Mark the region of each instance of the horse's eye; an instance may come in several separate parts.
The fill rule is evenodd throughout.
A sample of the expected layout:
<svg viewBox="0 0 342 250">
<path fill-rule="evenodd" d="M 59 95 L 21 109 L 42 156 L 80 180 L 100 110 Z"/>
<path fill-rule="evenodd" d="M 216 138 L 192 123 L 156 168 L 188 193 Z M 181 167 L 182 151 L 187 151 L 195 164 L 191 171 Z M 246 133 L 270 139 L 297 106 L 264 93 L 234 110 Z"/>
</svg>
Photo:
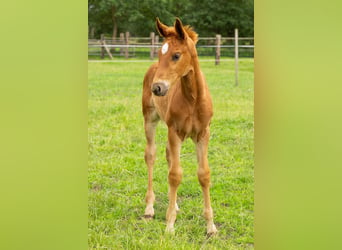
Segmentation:
<svg viewBox="0 0 342 250">
<path fill-rule="evenodd" d="M 176 53 L 172 55 L 172 60 L 174 61 L 178 61 L 181 55 L 180 53 Z"/>
</svg>

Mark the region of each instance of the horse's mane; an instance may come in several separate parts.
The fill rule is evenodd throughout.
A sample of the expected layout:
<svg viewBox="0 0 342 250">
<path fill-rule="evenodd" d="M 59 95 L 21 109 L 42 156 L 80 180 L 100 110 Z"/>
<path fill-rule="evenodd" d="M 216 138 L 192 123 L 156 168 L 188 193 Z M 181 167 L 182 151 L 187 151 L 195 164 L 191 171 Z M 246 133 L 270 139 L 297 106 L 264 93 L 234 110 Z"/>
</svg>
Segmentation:
<svg viewBox="0 0 342 250">
<path fill-rule="evenodd" d="M 194 31 L 192 27 L 188 25 L 182 27 L 184 28 L 184 29 L 187 34 L 194 43 L 195 44 L 197 43 L 198 39 L 198 34 Z M 169 35 L 167 36 L 177 36 L 177 33 L 174 27 L 168 27 L 167 31 L 165 32 Z"/>
<path fill-rule="evenodd" d="M 198 34 L 194 31 L 192 27 L 188 25 L 182 27 L 184 28 L 184 29 L 188 35 L 193 41 L 196 44 L 198 40 Z"/>
</svg>

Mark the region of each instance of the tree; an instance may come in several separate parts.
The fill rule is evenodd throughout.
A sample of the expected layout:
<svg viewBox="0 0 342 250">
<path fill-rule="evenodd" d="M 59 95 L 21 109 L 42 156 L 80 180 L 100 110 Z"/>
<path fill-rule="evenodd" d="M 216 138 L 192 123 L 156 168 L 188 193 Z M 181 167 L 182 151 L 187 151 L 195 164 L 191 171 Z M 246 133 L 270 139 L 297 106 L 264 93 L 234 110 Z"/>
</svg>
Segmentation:
<svg viewBox="0 0 342 250">
<path fill-rule="evenodd" d="M 179 17 L 184 24 L 191 24 L 201 36 L 212 36 L 219 33 L 224 36 L 233 36 L 235 28 L 239 28 L 239 36 L 254 36 L 254 4 L 253 0 L 208 0 L 204 1 L 192 0 L 143 0 L 139 1 L 131 0 L 89 0 L 88 5 L 88 18 L 90 27 L 95 27 L 98 33 L 108 33 L 112 34 L 113 38 L 120 32 L 130 31 L 133 36 L 148 36 L 149 32 L 155 31 L 155 18 L 159 17 L 164 24 L 172 25 L 174 21 L 175 17 Z"/>
<path fill-rule="evenodd" d="M 89 0 L 88 5 L 88 17 L 90 25 L 96 26 L 96 27 L 101 29 L 101 33 L 110 31 L 108 30 L 111 25 L 111 31 L 113 39 L 117 37 L 118 32 L 119 24 L 124 23 L 124 20 L 126 20 L 131 16 L 134 11 L 134 7 L 133 5 L 134 1 L 112 0 Z"/>
<path fill-rule="evenodd" d="M 220 34 L 224 36 L 234 36 L 234 29 L 238 28 L 241 36 L 253 36 L 254 28 L 254 7 L 253 0 L 233 0 L 229 1 L 223 0 L 211 0 L 196 2 L 198 1 L 191 0 L 194 6 L 196 6 L 197 11 L 194 12 L 194 16 L 192 18 L 192 24 L 202 36 L 212 36 L 216 34 Z"/>
</svg>

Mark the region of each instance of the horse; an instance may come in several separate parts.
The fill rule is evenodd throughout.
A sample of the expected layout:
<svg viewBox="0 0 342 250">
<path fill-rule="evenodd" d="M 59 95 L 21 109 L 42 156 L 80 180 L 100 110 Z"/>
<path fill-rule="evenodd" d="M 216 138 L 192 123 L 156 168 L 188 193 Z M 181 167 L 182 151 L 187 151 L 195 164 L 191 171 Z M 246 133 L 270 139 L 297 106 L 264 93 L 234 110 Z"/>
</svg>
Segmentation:
<svg viewBox="0 0 342 250">
<path fill-rule="evenodd" d="M 155 196 L 153 190 L 153 167 L 156 157 L 155 134 L 157 124 L 161 120 L 166 123 L 168 130 L 168 140 L 166 150 L 166 157 L 168 164 L 169 203 L 166 215 L 166 232 L 174 233 L 174 225 L 178 208 L 177 201 L 177 190 L 182 178 L 182 170 L 180 164 L 180 151 L 182 142 L 187 138 L 191 138 L 196 146 L 198 166 L 197 174 L 202 190 L 204 201 L 204 214 L 207 224 L 207 235 L 217 234 L 217 230 L 213 221 L 213 212 L 210 200 L 210 171 L 207 156 L 208 152 L 209 130 L 210 123 L 213 113 L 212 100 L 203 74 L 200 69 L 196 47 L 195 46 L 198 40 L 198 34 L 189 26 L 184 26 L 179 18 L 176 18 L 174 25 L 169 27 L 162 23 L 156 17 L 156 27 L 159 33 L 164 39 L 162 47 L 158 52 L 159 60 L 148 68 L 143 81 L 142 110 L 144 118 L 144 127 L 147 144 L 145 150 L 145 160 L 148 171 L 148 185 L 145 199 L 146 205 L 144 216 L 148 220 L 154 217 L 154 206 Z"/>
</svg>

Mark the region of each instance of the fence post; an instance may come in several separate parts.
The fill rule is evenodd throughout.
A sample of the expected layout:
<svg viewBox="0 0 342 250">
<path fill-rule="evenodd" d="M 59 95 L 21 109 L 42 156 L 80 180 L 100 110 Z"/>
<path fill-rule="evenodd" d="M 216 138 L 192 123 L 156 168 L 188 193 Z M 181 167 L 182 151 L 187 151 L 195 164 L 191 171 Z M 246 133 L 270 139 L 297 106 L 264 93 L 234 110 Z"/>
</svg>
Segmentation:
<svg viewBox="0 0 342 250">
<path fill-rule="evenodd" d="M 215 61 L 215 65 L 219 65 L 220 61 L 220 51 L 221 39 L 221 35 L 217 34 L 216 37 L 216 50 Z"/>
<path fill-rule="evenodd" d="M 154 49 L 155 41 L 155 33 L 153 32 L 150 33 L 151 42 L 150 57 L 150 58 L 152 61 L 154 57 L 154 53 L 155 47 Z"/>
<path fill-rule="evenodd" d="M 101 43 L 101 59 L 104 59 L 104 34 L 101 34 L 101 39 L 100 37 Z"/>
<path fill-rule="evenodd" d="M 155 46 L 157 46 L 159 43 L 159 37 L 157 34 L 155 37 Z M 158 57 L 158 51 L 157 47 L 155 47 L 154 52 L 156 57 L 157 55 Z"/>
<path fill-rule="evenodd" d="M 128 59 L 129 57 L 129 46 L 128 48 L 129 42 L 129 36 L 130 36 L 129 32 L 126 32 L 125 41 L 126 48 L 125 49 L 125 58 Z"/>
<path fill-rule="evenodd" d="M 238 86 L 238 63 L 239 65 L 238 59 L 239 55 L 238 48 L 238 29 L 235 29 L 235 86 Z"/>
<path fill-rule="evenodd" d="M 125 44 L 124 33 L 120 33 L 120 45 L 123 45 Z M 122 56 L 124 53 L 124 48 L 121 46 L 120 49 L 120 55 Z"/>
</svg>

